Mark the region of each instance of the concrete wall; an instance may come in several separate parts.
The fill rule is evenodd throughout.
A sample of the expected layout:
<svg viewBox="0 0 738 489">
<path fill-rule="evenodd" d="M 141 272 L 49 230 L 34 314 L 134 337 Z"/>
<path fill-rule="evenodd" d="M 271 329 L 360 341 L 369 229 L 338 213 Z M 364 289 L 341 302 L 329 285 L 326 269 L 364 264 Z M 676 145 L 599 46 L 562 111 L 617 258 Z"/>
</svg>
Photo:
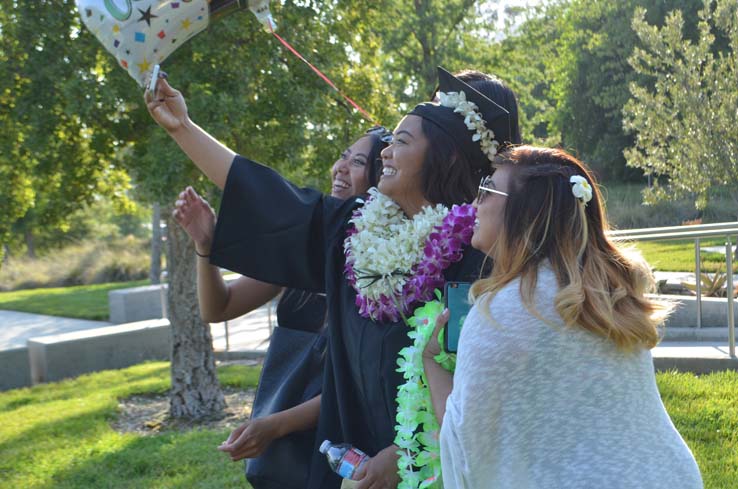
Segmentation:
<svg viewBox="0 0 738 489">
<path fill-rule="evenodd" d="M 666 323 L 666 328 L 695 328 L 697 325 L 697 314 L 696 297 L 675 295 L 653 295 L 652 298 L 673 302 L 677 304 L 676 308 Z M 724 298 L 708 298 L 702 297 L 702 328 L 726 328 L 728 323 L 727 316 L 727 300 Z M 734 318 L 738 325 L 738 299 L 734 299 Z"/>
<path fill-rule="evenodd" d="M 157 319 L 121 325 L 35 338 L 28 340 L 28 355 L 30 362 L 30 375 L 32 384 L 58 380 L 100 370 L 123 368 L 149 360 L 168 360 L 171 352 L 171 334 L 169 321 L 165 319 Z"/>
<path fill-rule="evenodd" d="M 0 391 L 29 386 L 31 383 L 31 379 L 28 355 L 28 351 L 26 347 L 19 347 L 0 351 Z"/>
<path fill-rule="evenodd" d="M 162 304 L 166 304 L 167 284 L 160 285 L 151 285 L 110 291 L 108 294 L 110 315 L 110 322 L 120 324 L 159 318 L 166 317 L 165 311 Z"/>
</svg>

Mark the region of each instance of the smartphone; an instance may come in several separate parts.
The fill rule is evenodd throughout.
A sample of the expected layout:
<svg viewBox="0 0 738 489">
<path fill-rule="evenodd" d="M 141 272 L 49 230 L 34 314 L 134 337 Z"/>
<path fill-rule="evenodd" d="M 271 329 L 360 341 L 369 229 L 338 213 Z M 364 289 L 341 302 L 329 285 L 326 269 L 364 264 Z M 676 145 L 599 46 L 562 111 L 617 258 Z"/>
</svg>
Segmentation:
<svg viewBox="0 0 738 489">
<path fill-rule="evenodd" d="M 160 70 L 160 66 L 159 64 L 155 64 L 153 68 L 153 70 L 149 84 L 148 90 L 153 94 L 151 95 L 155 95 L 155 91 L 157 83 Z"/>
<path fill-rule="evenodd" d="M 465 282 L 447 282 L 445 289 L 445 302 L 450 314 L 449 319 L 444 331 L 444 348 L 448 353 L 457 352 L 461 329 L 472 304 L 469 301 L 469 291 L 472 284 Z"/>
</svg>

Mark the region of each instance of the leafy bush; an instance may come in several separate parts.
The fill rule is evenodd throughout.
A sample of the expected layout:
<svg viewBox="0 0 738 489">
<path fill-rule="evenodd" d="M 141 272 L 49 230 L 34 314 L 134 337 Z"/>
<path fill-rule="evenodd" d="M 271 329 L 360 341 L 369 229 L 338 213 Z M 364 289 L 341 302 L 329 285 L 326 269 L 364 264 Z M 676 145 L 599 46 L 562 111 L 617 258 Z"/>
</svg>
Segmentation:
<svg viewBox="0 0 738 489">
<path fill-rule="evenodd" d="M 131 236 L 111 240 L 83 242 L 65 247 L 35 259 L 23 257 L 10 257 L 0 269 L 0 290 L 9 290 L 91 284 L 137 280 L 147 278 L 150 264 L 148 240 Z"/>
<path fill-rule="evenodd" d="M 735 206 L 725 189 L 716 189 L 711 196 L 706 208 L 700 214 L 696 209 L 693 200 L 683 199 L 671 202 L 663 202 L 653 205 L 643 205 L 641 192 L 645 186 L 637 184 L 615 184 L 605 186 L 601 189 L 606 203 L 606 209 L 609 221 L 612 226 L 619 229 L 626 229 L 671 226 L 676 226 L 688 221 L 701 217 L 703 223 L 723 222 L 736 220 L 736 211 Z"/>
</svg>

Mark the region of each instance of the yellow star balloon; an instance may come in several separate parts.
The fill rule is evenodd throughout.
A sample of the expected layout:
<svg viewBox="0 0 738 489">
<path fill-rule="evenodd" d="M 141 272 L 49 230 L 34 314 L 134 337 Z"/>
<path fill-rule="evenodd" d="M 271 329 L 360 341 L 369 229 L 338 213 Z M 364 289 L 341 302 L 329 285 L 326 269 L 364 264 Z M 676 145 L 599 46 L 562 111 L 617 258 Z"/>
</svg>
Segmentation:
<svg viewBox="0 0 738 489">
<path fill-rule="evenodd" d="M 74 0 L 82 21 L 107 50 L 117 59 L 118 63 L 143 88 L 152 76 L 152 69 L 155 63 L 161 63 L 174 51 L 208 26 L 210 20 L 231 12 L 247 9 L 251 10 L 264 25 L 273 25 L 269 8 L 269 0 L 162 0 Z"/>
<path fill-rule="evenodd" d="M 136 63 L 141 73 L 147 73 L 151 66 L 151 65 L 144 56 L 142 63 Z"/>
</svg>

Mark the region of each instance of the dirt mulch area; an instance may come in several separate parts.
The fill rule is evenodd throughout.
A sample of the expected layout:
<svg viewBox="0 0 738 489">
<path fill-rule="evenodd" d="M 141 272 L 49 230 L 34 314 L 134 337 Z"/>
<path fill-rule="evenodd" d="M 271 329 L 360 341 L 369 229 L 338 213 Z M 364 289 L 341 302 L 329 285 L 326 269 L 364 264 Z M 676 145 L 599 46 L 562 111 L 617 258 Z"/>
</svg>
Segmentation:
<svg viewBox="0 0 738 489">
<path fill-rule="evenodd" d="M 238 426 L 250 417 L 255 393 L 255 389 L 242 390 L 224 387 L 222 388 L 227 407 L 225 409 L 222 417 L 204 419 L 195 421 L 169 418 L 169 399 L 168 394 L 153 395 L 135 395 L 119 401 L 119 416 L 111 425 L 118 433 L 134 433 L 140 435 L 154 435 L 167 431 L 176 431 L 181 432 L 196 429 L 221 430 L 232 430 Z"/>
</svg>

